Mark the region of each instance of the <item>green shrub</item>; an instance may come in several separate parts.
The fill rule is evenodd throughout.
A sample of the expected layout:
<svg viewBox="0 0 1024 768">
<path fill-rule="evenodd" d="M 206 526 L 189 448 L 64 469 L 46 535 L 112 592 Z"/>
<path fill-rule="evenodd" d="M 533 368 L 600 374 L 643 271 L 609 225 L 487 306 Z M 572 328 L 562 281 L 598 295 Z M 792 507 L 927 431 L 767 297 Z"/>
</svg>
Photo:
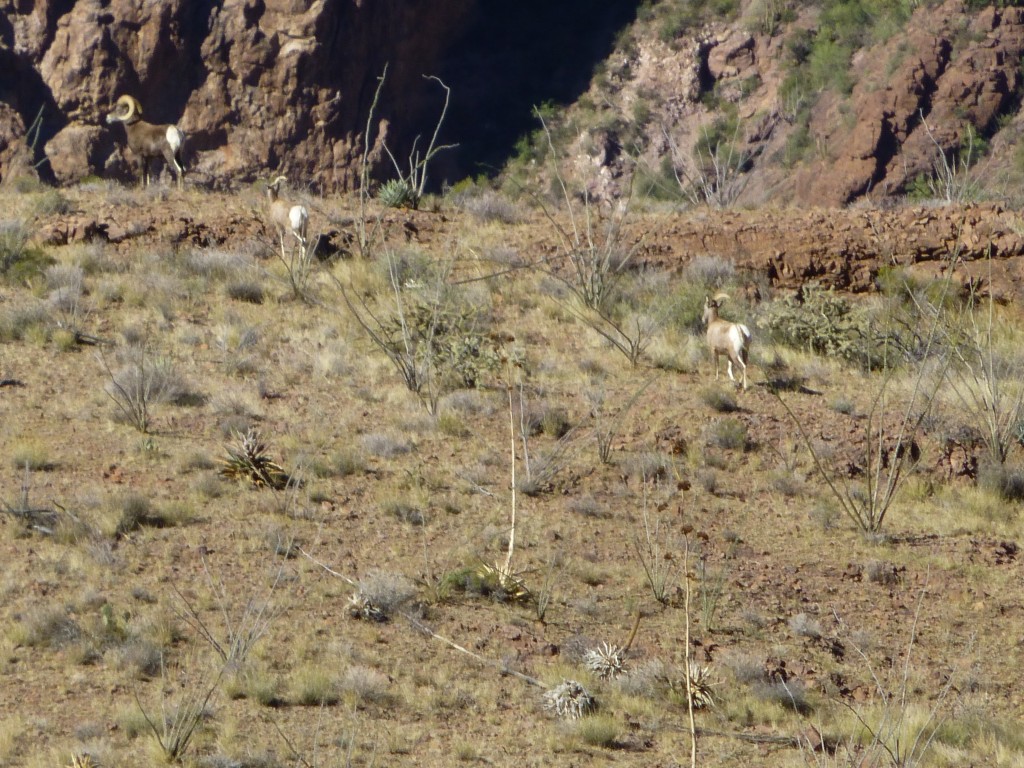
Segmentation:
<svg viewBox="0 0 1024 768">
<path fill-rule="evenodd" d="M 868 313 L 855 307 L 849 300 L 819 286 L 807 284 L 798 295 L 769 304 L 760 323 L 776 342 L 795 348 L 831 357 L 835 357 L 874 369 L 883 363 L 886 343 L 895 340 L 892 335 L 880 331 Z"/>
<path fill-rule="evenodd" d="M 35 282 L 43 277 L 47 268 L 56 263 L 53 258 L 40 249 L 29 245 L 29 233 L 21 222 L 6 221 L 0 223 L 0 274 L 11 284 L 25 284 Z"/>
</svg>

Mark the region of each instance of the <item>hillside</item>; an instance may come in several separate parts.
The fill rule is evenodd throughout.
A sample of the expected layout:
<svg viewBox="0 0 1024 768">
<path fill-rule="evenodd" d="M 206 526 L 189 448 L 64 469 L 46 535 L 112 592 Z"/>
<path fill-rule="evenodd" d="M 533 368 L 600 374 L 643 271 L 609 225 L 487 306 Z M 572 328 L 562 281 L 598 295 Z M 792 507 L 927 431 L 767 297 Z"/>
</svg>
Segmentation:
<svg viewBox="0 0 1024 768">
<path fill-rule="evenodd" d="M 293 260 L 262 221 L 262 195 L 95 184 L 4 194 L 0 296 L 2 633 L 0 759 L 7 765 L 145 765 L 172 760 L 194 766 L 375 765 L 678 763 L 691 751 L 686 669 L 699 664 L 695 739 L 699 765 L 1021 765 L 1023 699 L 1011 674 L 1020 665 L 1020 375 L 1020 314 L 1016 306 L 965 302 L 961 282 L 888 266 L 891 252 L 872 267 L 882 292 L 859 304 L 806 287 L 793 299 L 765 272 L 688 246 L 687 233 L 710 237 L 707 212 L 672 216 L 637 208 L 621 229 L 591 229 L 600 248 L 621 243 L 631 257 L 606 272 L 607 299 L 588 310 L 567 241 L 570 207 L 546 214 L 483 191 L 399 212 L 349 197 L 304 197 L 326 260 Z M 871 225 L 881 243 L 953 230 L 980 210 L 931 207 L 905 213 L 797 211 L 791 232 L 842 233 Z M 723 289 L 733 297 L 724 311 L 754 329 L 749 390 L 717 381 L 699 329 L 703 296 Z M 986 235 L 1020 232 L 1019 216 L 986 209 Z M 752 230 L 733 213 L 721 223 L 737 238 Z"/>
</svg>

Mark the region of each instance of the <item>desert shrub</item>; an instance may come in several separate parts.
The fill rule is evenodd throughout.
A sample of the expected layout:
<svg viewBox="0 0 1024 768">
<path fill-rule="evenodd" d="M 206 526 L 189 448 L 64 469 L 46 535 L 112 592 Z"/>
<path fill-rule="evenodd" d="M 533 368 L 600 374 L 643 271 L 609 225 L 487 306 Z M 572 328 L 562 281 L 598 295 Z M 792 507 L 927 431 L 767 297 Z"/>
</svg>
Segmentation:
<svg viewBox="0 0 1024 768">
<path fill-rule="evenodd" d="M 114 533 L 119 537 L 145 526 L 161 528 L 170 526 L 174 524 L 173 516 L 155 508 L 146 497 L 136 493 L 130 493 L 121 500 L 120 507 L 120 515 Z"/>
<path fill-rule="evenodd" d="M 37 303 L 27 307 L 5 309 L 0 311 L 0 342 L 21 341 L 39 334 L 45 337 L 47 327 L 49 323 L 49 310 L 43 303 Z"/>
<path fill-rule="evenodd" d="M 46 447 L 41 443 L 35 440 L 10 444 L 10 463 L 12 467 L 19 470 L 40 471 L 49 471 L 55 468 L 55 464 L 50 460 Z"/>
<path fill-rule="evenodd" d="M 812 618 L 808 614 L 800 612 L 791 617 L 788 622 L 789 628 L 795 635 L 812 639 L 821 639 L 823 632 L 820 622 Z"/>
<path fill-rule="evenodd" d="M 492 190 L 484 190 L 478 194 L 465 196 L 461 203 L 461 208 L 476 220 L 482 223 L 497 222 L 504 224 L 516 224 L 521 218 L 521 214 L 517 206 L 505 196 Z"/>
<path fill-rule="evenodd" d="M 58 189 L 49 188 L 36 195 L 32 203 L 32 209 L 34 214 L 38 216 L 49 216 L 69 213 L 72 209 L 72 205 L 69 199 L 62 194 Z"/>
<path fill-rule="evenodd" d="M 82 636 L 82 629 L 75 620 L 70 617 L 65 609 L 54 607 L 39 607 L 24 615 L 19 623 L 8 630 L 12 640 L 23 646 L 57 648 L 77 641 Z"/>
<path fill-rule="evenodd" d="M 611 513 L 591 495 L 571 497 L 567 503 L 567 508 L 570 512 L 585 517 L 600 519 L 611 517 Z"/>
<path fill-rule="evenodd" d="M 360 665 L 356 665 L 347 669 L 338 684 L 342 692 L 353 699 L 358 706 L 373 703 L 383 703 L 388 701 L 391 697 L 388 689 L 390 684 L 388 676 L 374 669 Z"/>
<path fill-rule="evenodd" d="M 254 280 L 242 278 L 236 278 L 227 282 L 224 289 L 227 296 L 233 300 L 256 304 L 262 304 L 264 300 L 264 294 L 262 285 L 258 282 Z"/>
<path fill-rule="evenodd" d="M 712 19 L 732 18 L 738 11 L 740 3 L 736 0 L 694 0 L 684 3 L 663 3 L 655 6 L 659 17 L 658 36 L 664 42 L 671 42 L 687 31 L 695 29 Z"/>
<path fill-rule="evenodd" d="M 768 331 L 774 341 L 801 350 L 838 358 L 872 369 L 894 361 L 885 355 L 886 349 L 892 349 L 893 345 L 906 347 L 897 334 L 882 331 L 870 313 L 855 306 L 848 299 L 814 285 L 806 285 L 797 296 L 788 297 L 768 305 L 758 324 Z"/>
<path fill-rule="evenodd" d="M 599 714 L 590 715 L 582 718 L 578 721 L 575 727 L 576 734 L 585 745 L 609 748 L 615 745 L 619 735 L 620 729 L 619 719 L 610 714 Z"/>
<path fill-rule="evenodd" d="M 708 430 L 707 437 L 708 444 L 726 450 L 745 450 L 748 446 L 748 433 L 745 423 L 733 417 L 726 417 L 711 424 Z"/>
<path fill-rule="evenodd" d="M 157 676 L 160 672 L 163 655 L 162 650 L 152 642 L 138 637 L 117 648 L 113 653 L 117 668 L 126 673 L 134 679 L 148 679 Z"/>
<path fill-rule="evenodd" d="M 150 410 L 153 405 L 168 402 L 182 404 L 195 402 L 197 395 L 187 386 L 170 359 L 152 355 L 143 347 L 132 347 L 125 354 L 126 363 L 116 372 L 110 369 L 105 358 L 101 356 L 100 360 L 110 378 L 104 390 L 114 403 L 121 417 L 141 432 L 146 433 L 150 425 Z"/>
<path fill-rule="evenodd" d="M 338 682 L 322 665 L 313 665 L 300 668 L 293 677 L 294 694 L 294 702 L 299 705 L 306 706 L 330 706 L 336 704 L 340 701 L 340 692 Z"/>
<path fill-rule="evenodd" d="M 55 263 L 55 260 L 41 249 L 29 245 L 30 233 L 24 224 L 16 221 L 0 221 L 0 274 L 11 284 L 21 284 L 34 282 L 43 276 L 47 268 Z"/>
<path fill-rule="evenodd" d="M 702 255 L 694 258 L 688 263 L 685 269 L 685 273 L 689 281 L 697 283 L 707 291 L 717 291 L 730 282 L 735 277 L 735 268 L 732 262 L 718 256 Z"/>
<path fill-rule="evenodd" d="M 357 586 L 357 596 L 363 600 L 367 601 L 386 616 L 390 616 L 404 607 L 416 594 L 415 586 L 404 575 L 380 570 L 375 570 L 369 572 L 360 579 Z"/>
<path fill-rule="evenodd" d="M 979 470 L 978 481 L 980 486 L 996 493 L 1004 500 L 1010 502 L 1017 502 L 1024 501 L 1024 469 L 1017 467 L 1012 467 L 994 462 L 985 462 Z"/>
<path fill-rule="evenodd" d="M 727 389 L 717 386 L 709 386 L 701 390 L 700 395 L 702 401 L 716 412 L 725 413 L 730 413 L 738 410 L 738 404 L 734 394 Z"/>
<path fill-rule="evenodd" d="M 407 440 L 386 433 L 369 433 L 361 437 L 362 448 L 369 454 L 381 458 L 390 458 L 411 452 L 414 446 Z"/>
<path fill-rule="evenodd" d="M 419 505 L 405 499 L 392 499 L 381 503 L 382 511 L 396 518 L 401 521 L 416 526 L 420 526 L 425 524 L 426 520 L 424 513 Z"/>
</svg>

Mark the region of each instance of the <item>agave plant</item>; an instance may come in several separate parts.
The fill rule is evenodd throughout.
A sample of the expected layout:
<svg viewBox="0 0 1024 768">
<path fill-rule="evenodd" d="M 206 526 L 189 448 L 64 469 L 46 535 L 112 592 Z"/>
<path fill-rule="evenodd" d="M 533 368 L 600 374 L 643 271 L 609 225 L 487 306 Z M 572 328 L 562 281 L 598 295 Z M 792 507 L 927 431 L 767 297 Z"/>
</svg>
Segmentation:
<svg viewBox="0 0 1024 768">
<path fill-rule="evenodd" d="M 598 648 L 588 649 L 584 655 L 583 662 L 586 667 L 601 679 L 614 678 L 621 674 L 624 668 L 625 649 L 603 641 Z"/>
<path fill-rule="evenodd" d="M 502 597 L 509 602 L 517 602 L 524 603 L 529 602 L 532 596 L 522 579 L 518 575 L 498 564 L 481 563 L 477 568 L 477 576 L 490 593 Z"/>
<path fill-rule="evenodd" d="M 347 608 L 349 614 L 351 618 L 382 623 L 389 621 L 388 613 L 360 591 L 350 596 Z"/>
<path fill-rule="evenodd" d="M 699 664 L 690 658 L 687 662 L 687 673 L 689 677 L 689 688 L 691 700 L 694 709 L 706 709 L 712 707 L 715 703 L 710 680 L 710 668 Z M 686 684 L 684 680 L 678 685 L 684 689 L 680 692 L 685 696 L 686 692 Z"/>
<path fill-rule="evenodd" d="M 596 710 L 597 706 L 596 702 L 583 685 L 575 680 L 565 680 L 560 684 L 546 691 L 544 695 L 545 701 L 544 705 L 545 709 L 555 712 L 558 716 L 576 720 Z"/>
<path fill-rule="evenodd" d="M 419 200 L 416 191 L 406 179 L 396 178 L 388 181 L 381 186 L 377 197 L 385 206 L 393 208 L 417 208 Z"/>
<path fill-rule="evenodd" d="M 289 481 L 289 475 L 277 464 L 270 459 L 268 447 L 255 428 L 251 428 L 244 434 L 235 434 L 239 444 L 227 448 L 227 457 L 221 460 L 220 474 L 225 477 L 248 481 L 258 487 L 268 487 L 278 490 L 285 488 Z"/>
</svg>

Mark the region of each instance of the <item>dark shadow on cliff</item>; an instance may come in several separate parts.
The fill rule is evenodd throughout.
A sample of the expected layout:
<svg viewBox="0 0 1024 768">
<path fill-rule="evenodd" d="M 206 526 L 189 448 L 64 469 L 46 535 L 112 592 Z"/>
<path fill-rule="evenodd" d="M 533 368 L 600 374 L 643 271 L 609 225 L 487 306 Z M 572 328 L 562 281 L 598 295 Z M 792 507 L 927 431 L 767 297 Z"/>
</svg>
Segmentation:
<svg viewBox="0 0 1024 768">
<path fill-rule="evenodd" d="M 452 89 L 452 101 L 442 140 L 459 143 L 459 148 L 444 161 L 449 182 L 467 174 L 488 173 L 500 168 L 513 154 L 517 138 L 539 127 L 531 108 L 546 102 L 569 105 L 587 89 L 595 68 L 611 54 L 617 34 L 635 19 L 640 0 L 601 2 L 590 0 L 523 0 L 509 4 L 479 3 L 474 16 L 438 74 Z"/>
<path fill-rule="evenodd" d="M 24 137 L 27 144 L 34 142 L 31 160 L 40 178 L 49 183 L 54 183 L 54 178 L 44 151 L 45 144 L 68 123 L 57 105 L 50 90 L 37 71 L 10 51 L 0 51 L 0 101 L 9 104 L 20 116 L 27 130 L 31 129 L 38 115 L 41 123 L 31 136 Z"/>
</svg>

